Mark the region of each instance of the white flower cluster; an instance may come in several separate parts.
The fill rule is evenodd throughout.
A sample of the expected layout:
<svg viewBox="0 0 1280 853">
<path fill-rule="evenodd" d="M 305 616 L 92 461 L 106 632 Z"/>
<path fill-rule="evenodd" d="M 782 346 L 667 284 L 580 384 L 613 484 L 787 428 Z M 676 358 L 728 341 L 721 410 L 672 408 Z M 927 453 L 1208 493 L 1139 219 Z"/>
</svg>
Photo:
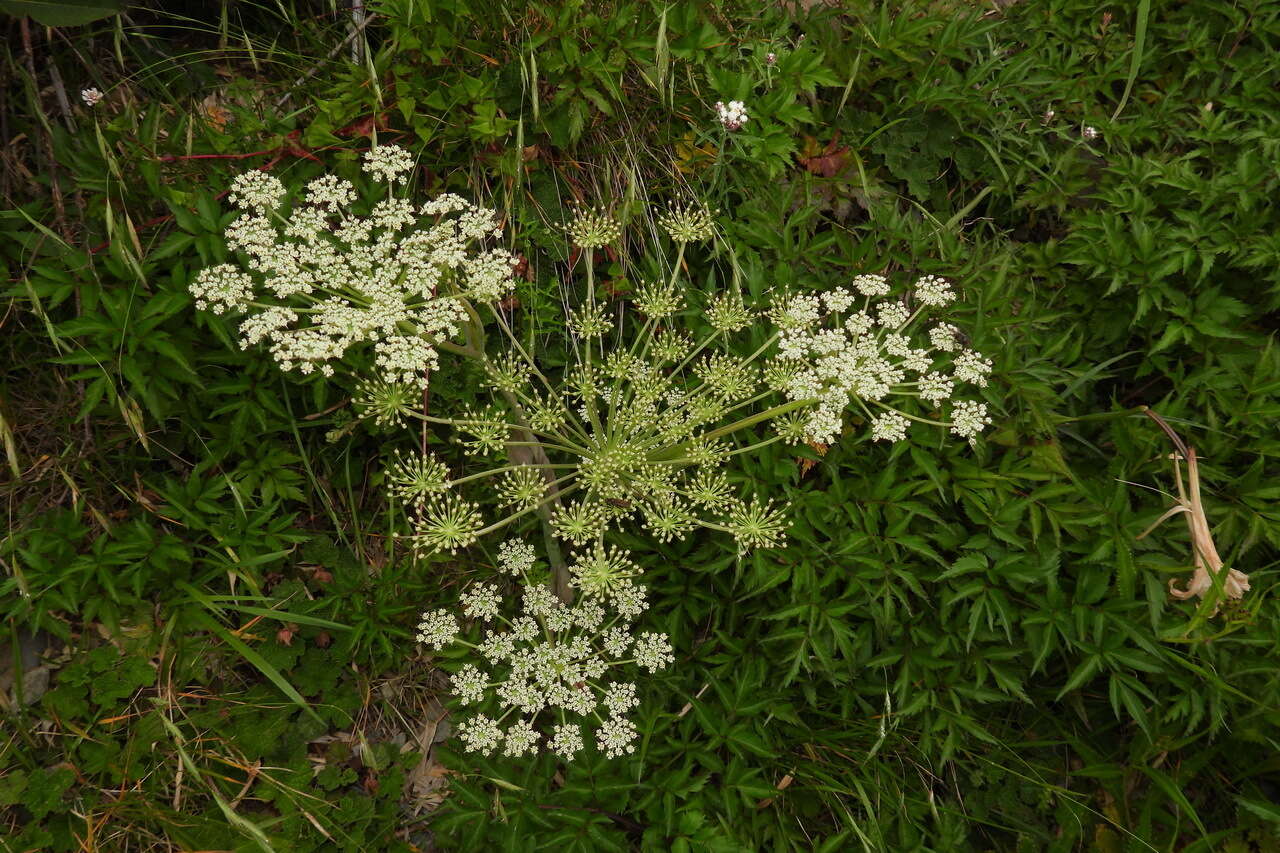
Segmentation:
<svg viewBox="0 0 1280 853">
<path fill-rule="evenodd" d="M 750 119 L 743 101 L 730 101 L 728 105 L 718 101 L 715 105 L 717 116 L 722 125 L 729 131 L 738 130 Z"/>
<path fill-rule="evenodd" d="M 892 286 L 882 275 L 857 275 L 851 289 L 837 288 L 818 295 L 798 295 L 777 301 L 771 314 L 780 331 L 778 354 L 765 372 L 770 383 L 792 401 L 815 401 L 797 437 L 824 445 L 834 442 L 842 430 L 844 411 L 851 403 L 857 405 L 871 422 L 871 439 L 894 442 L 905 439 L 911 417 L 885 402 L 895 397 L 917 397 L 936 409 L 951 403 L 950 432 L 970 440 L 991 422 L 984 403 L 953 398 L 961 383 L 985 387 L 993 365 L 988 359 L 962 345 L 958 328 L 946 323 L 934 323 L 925 330 L 927 345 L 918 340 L 918 323 L 930 309 L 945 308 L 957 297 L 949 281 L 929 274 L 916 280 L 908 296 L 873 301 L 889 295 Z M 879 406 L 883 411 L 874 415 L 867 404 Z"/>
<path fill-rule="evenodd" d="M 202 270 L 189 285 L 198 308 L 220 313 L 244 313 L 239 329 L 242 348 L 265 342 L 282 369 L 333 376 L 335 364 L 355 345 L 371 343 L 380 380 L 426 387 L 428 373 L 438 367 L 437 343 L 457 337 L 468 316 L 463 300 L 495 302 L 513 290 L 516 259 L 504 249 L 485 246 L 502 234 L 495 213 L 449 193 L 416 207 L 406 199 L 389 197 L 372 204 L 368 217 L 350 212 L 358 196 L 352 183 L 330 174 L 308 182 L 299 201 L 284 215 L 280 214 L 288 193 L 279 179 L 259 170 L 237 176 L 227 198 L 245 212 L 225 230 L 228 247 L 247 258 L 244 268 L 224 263 Z M 364 169 L 376 181 L 391 186 L 404 182 L 413 162 L 408 152 L 395 146 L 378 146 L 365 154 Z"/>
<path fill-rule="evenodd" d="M 478 709 L 457 728 L 466 749 L 489 755 L 497 750 L 511 758 L 536 753 L 541 743 L 568 761 L 584 748 L 583 726 L 593 726 L 597 748 L 609 759 L 635 751 L 636 728 L 626 715 L 639 704 L 634 676 L 618 677 L 635 668 L 651 673 L 671 665 L 675 660 L 666 635 L 652 632 L 635 633 L 632 622 L 648 607 L 630 579 L 637 570 L 624 552 L 597 552 L 606 560 L 626 568 L 618 584 L 580 585 L 581 598 L 575 606 L 565 606 L 546 586 L 529 579 L 528 568 L 534 561 L 533 548 L 516 539 L 502 544 L 498 560 L 504 572 L 520 576 L 523 586 L 518 612 L 504 615 L 501 589 L 495 584 L 476 584 L 461 596 L 460 616 L 475 626 L 465 636 L 456 611 L 441 609 L 423 614 L 416 639 L 438 651 L 456 643 L 474 649 L 478 659 L 459 668 L 450 681 L 459 703 Z"/>
</svg>

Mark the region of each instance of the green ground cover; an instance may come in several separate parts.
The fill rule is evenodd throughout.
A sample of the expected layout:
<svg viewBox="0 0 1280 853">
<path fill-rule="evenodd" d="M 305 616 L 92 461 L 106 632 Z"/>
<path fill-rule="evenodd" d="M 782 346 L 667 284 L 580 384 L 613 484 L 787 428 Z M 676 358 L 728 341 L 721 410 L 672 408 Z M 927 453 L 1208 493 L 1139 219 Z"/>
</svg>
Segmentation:
<svg viewBox="0 0 1280 853">
<path fill-rule="evenodd" d="M 355 24 L 348 3 L 156 3 L 81 25 L 52 28 L 7 14 L 0 119 L 0 253 L 6 272 L 0 322 L 0 417 L 6 526 L 0 533 L 0 706 L 0 846 L 5 850 L 1118 850 L 1265 851 L 1280 847 L 1280 614 L 1274 585 L 1280 547 L 1280 348 L 1280 7 L 1258 0 L 863 3 L 369 1 Z M 423 193 L 455 192 L 501 211 L 507 246 L 527 260 L 511 303 L 530 342 L 563 339 L 564 222 L 576 200 L 616 211 L 633 246 L 654 230 L 648 203 L 687 195 L 715 209 L 719 239 L 684 255 L 691 297 L 734 285 L 752 297 L 829 288 L 862 273 L 945 275 L 962 295 L 954 319 L 995 366 L 983 396 L 994 422 L 972 446 L 939 430 L 885 446 L 857 422 L 828 447 L 770 445 L 740 459 L 738 484 L 792 506 L 788 545 L 740 556 L 732 538 L 706 531 L 664 544 L 633 530 L 613 538 L 645 566 L 652 604 L 645 627 L 670 634 L 676 663 L 642 684 L 637 752 L 619 759 L 489 759 L 459 750 L 441 658 L 413 640 L 421 611 L 449 605 L 484 571 L 478 551 L 415 560 L 388 543 L 399 519 L 382 483 L 381 462 L 396 436 L 353 417 L 353 381 L 283 374 L 261 349 L 241 350 L 226 319 L 196 310 L 188 287 L 200 269 L 229 258 L 221 233 L 236 214 L 224 193 L 236 174 L 262 166 L 293 189 L 325 171 L 352 172 L 374 138 L 409 149 Z M 1201 507 L 1221 560 L 1250 577 L 1244 597 L 1172 598 L 1191 573 L 1192 538 L 1182 513 L 1141 535 L 1174 504 L 1173 443 L 1144 405 L 1198 454 Z M 460 411 L 481 398 L 477 371 L 448 368 L 432 376 L 432 408 Z M 598 296 L 612 306 L 634 298 L 625 255 L 598 264 Z M 732 134 L 716 122 L 715 101 L 743 100 L 751 118 Z M 452 465 L 462 450 L 441 438 L 438 452 Z"/>
</svg>

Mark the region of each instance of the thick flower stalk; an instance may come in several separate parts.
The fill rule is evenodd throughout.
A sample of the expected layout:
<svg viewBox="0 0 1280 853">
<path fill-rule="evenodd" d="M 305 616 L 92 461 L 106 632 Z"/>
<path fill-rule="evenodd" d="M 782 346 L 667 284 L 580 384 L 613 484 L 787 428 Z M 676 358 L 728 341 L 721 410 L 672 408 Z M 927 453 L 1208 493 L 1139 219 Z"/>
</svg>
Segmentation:
<svg viewBox="0 0 1280 853">
<path fill-rule="evenodd" d="M 202 270 L 189 285 L 199 309 L 245 316 L 239 323 L 241 348 L 264 344 L 283 369 L 334 376 L 336 364 L 355 346 L 370 346 L 380 380 L 425 388 L 429 372 L 438 368 L 438 349 L 466 350 L 453 342 L 475 319 L 469 302 L 484 303 L 504 298 L 513 288 L 514 257 L 504 249 L 488 247 L 502 232 L 494 213 L 449 193 L 418 206 L 393 194 L 412 166 L 411 156 L 398 146 L 378 146 L 365 154 L 363 168 L 374 183 L 387 185 L 378 199 L 359 199 L 353 183 L 329 174 L 308 182 L 300 200 L 288 201 L 285 186 L 274 176 L 256 170 L 236 177 L 228 197 L 244 213 L 224 231 L 228 247 L 243 257 L 243 265 L 223 263 Z"/>
<path fill-rule="evenodd" d="M 635 630 L 634 623 L 648 608 L 644 588 L 634 582 L 641 572 L 625 552 L 605 549 L 600 543 L 576 556 L 570 570 L 580 595 L 576 604 L 568 607 L 535 578 L 537 559 L 534 549 L 518 538 L 504 542 L 498 552 L 498 570 L 519 580 L 519 607 L 508 607 L 500 584 L 477 583 L 462 594 L 459 608 L 424 612 L 416 640 L 438 651 L 458 647 L 469 649 L 476 657 L 455 669 L 450 682 L 458 703 L 475 711 L 457 727 L 466 750 L 515 757 L 536 753 L 543 747 L 570 761 L 591 741 L 608 759 L 634 752 L 637 730 L 628 713 L 639 704 L 635 679 L 639 671 L 654 673 L 675 661 L 666 634 Z"/>
</svg>

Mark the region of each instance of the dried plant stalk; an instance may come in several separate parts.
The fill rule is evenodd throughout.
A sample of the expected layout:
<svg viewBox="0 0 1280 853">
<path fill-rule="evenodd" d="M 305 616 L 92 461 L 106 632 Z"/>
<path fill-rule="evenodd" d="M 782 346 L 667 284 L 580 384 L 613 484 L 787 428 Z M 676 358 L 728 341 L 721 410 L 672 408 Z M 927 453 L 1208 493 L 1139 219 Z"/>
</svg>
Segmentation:
<svg viewBox="0 0 1280 853">
<path fill-rule="evenodd" d="M 1195 571 L 1185 588 L 1179 589 L 1176 578 L 1169 581 L 1170 594 L 1181 601 L 1195 596 L 1203 599 L 1215 584 L 1215 578 L 1221 579 L 1222 595 L 1219 601 L 1240 599 L 1250 588 L 1247 574 L 1231 568 L 1223 575 L 1224 563 L 1215 546 L 1201 499 L 1197 456 L 1194 448 L 1186 445 L 1167 423 L 1154 412 L 1147 410 L 1146 414 L 1154 420 L 1170 438 L 1178 449 L 1168 456 L 1173 460 L 1178 502 L 1136 538 L 1141 540 L 1165 521 L 1177 514 L 1185 515 L 1192 544 L 1192 553 Z M 1185 460 L 1187 467 L 1187 484 L 1184 489 L 1180 463 Z"/>
</svg>

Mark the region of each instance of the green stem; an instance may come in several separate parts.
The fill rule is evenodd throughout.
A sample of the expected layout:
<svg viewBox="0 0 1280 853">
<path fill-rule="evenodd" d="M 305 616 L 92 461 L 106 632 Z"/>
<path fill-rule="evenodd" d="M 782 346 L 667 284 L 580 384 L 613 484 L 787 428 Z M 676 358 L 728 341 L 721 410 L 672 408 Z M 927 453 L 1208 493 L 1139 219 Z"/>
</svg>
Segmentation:
<svg viewBox="0 0 1280 853">
<path fill-rule="evenodd" d="M 477 532 L 477 537 L 481 537 L 506 526 L 518 519 L 532 512 L 539 510 L 562 496 L 571 494 L 580 487 L 576 484 L 567 489 L 558 490 L 544 499 L 536 505 L 521 510 L 499 521 L 484 528 Z M 558 484 L 573 478 L 577 474 L 572 474 L 554 481 L 553 484 Z"/>
<path fill-rule="evenodd" d="M 522 468 L 549 469 L 560 469 L 579 468 L 577 464 L 543 464 L 530 463 L 511 465 L 480 472 L 447 481 L 450 487 L 464 483 Z"/>
<path fill-rule="evenodd" d="M 415 411 L 409 414 L 426 422 L 457 427 L 473 424 L 481 424 L 494 423 L 510 430 L 530 433 L 569 443 L 572 443 L 563 436 L 555 433 L 542 432 L 522 424 L 463 418 L 454 419 L 446 418 L 441 418 L 425 415 Z M 584 452 L 581 447 L 577 451 Z"/>
<path fill-rule="evenodd" d="M 881 408 L 898 414 L 912 421 L 919 422 L 942 427 L 951 427 L 952 423 L 933 420 L 913 415 L 890 406 L 879 401 L 871 401 Z"/>
<path fill-rule="evenodd" d="M 770 438 L 745 447 L 731 451 L 725 456 L 731 456 L 749 452 L 772 444 L 782 440 L 783 436 L 776 435 Z"/>
<path fill-rule="evenodd" d="M 815 399 L 798 400 L 778 405 L 764 411 L 704 434 L 699 438 L 709 441 L 779 416 L 814 404 L 819 401 Z"/>
<path fill-rule="evenodd" d="M 1050 417 L 1053 423 L 1058 424 L 1106 420 L 1143 414 L 1148 411 L 1148 406 L 1144 405 L 1120 411 L 1094 413 L 1088 415 L 1069 417 L 1055 415 Z"/>
</svg>

